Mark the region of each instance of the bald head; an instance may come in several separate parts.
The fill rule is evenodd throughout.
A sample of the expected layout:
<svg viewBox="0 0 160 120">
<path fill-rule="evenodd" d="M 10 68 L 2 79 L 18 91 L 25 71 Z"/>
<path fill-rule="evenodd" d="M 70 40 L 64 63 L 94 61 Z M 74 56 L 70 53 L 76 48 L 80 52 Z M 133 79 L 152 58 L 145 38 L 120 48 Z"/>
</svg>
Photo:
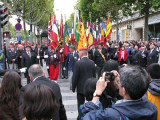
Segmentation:
<svg viewBox="0 0 160 120">
<path fill-rule="evenodd" d="M 28 71 L 30 78 L 34 80 L 35 78 L 40 76 L 44 76 L 44 73 L 42 68 L 39 64 L 35 64 L 31 66 Z"/>
<path fill-rule="evenodd" d="M 88 55 L 88 51 L 86 50 L 80 50 L 79 53 L 79 57 L 81 58 Z"/>
</svg>

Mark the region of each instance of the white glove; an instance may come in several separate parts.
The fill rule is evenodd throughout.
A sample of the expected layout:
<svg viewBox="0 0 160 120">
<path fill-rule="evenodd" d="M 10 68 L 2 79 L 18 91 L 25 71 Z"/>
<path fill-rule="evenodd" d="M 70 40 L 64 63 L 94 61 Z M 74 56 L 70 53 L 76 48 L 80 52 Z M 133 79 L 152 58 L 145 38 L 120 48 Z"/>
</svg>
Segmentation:
<svg viewBox="0 0 160 120">
<path fill-rule="evenodd" d="M 26 72 L 26 68 L 24 68 L 20 69 L 21 74 L 22 73 L 25 73 Z"/>
<path fill-rule="evenodd" d="M 37 56 L 37 59 L 40 59 L 40 56 Z"/>
<path fill-rule="evenodd" d="M 44 58 L 48 58 L 48 55 L 45 55 Z"/>
<path fill-rule="evenodd" d="M 47 69 L 49 69 L 49 66 L 47 66 Z"/>
<path fill-rule="evenodd" d="M 77 60 L 77 57 L 74 57 L 75 60 Z"/>
<path fill-rule="evenodd" d="M 64 70 L 66 70 L 65 66 L 63 69 Z"/>
<path fill-rule="evenodd" d="M 96 67 L 97 67 L 96 63 L 95 66 Z"/>
<path fill-rule="evenodd" d="M 54 56 L 55 59 L 57 57 L 55 53 Z"/>
<path fill-rule="evenodd" d="M 62 53 L 64 48 L 63 47 L 60 51 L 60 53 Z"/>
</svg>

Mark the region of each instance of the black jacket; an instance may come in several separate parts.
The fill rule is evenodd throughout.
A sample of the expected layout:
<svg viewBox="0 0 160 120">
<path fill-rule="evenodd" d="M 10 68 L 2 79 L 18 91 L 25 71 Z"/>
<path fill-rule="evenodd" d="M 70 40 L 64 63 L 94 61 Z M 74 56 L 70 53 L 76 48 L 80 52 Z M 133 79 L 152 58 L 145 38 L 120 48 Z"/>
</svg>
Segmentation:
<svg viewBox="0 0 160 120">
<path fill-rule="evenodd" d="M 156 50 L 155 48 L 152 52 L 151 54 L 151 49 L 148 53 L 147 60 L 147 66 L 148 66 L 153 63 L 157 63 L 158 61 L 158 52 Z"/>
<path fill-rule="evenodd" d="M 21 66 L 21 62 L 22 58 L 19 57 L 23 55 L 22 54 L 25 52 L 22 50 L 17 50 L 17 61 L 18 69 L 19 69 L 23 68 Z"/>
<path fill-rule="evenodd" d="M 86 57 L 83 58 L 79 61 L 76 62 L 74 68 L 72 80 L 72 91 L 75 92 L 76 87 L 77 89 L 77 93 L 79 93 L 83 94 L 85 81 L 89 78 L 95 77 L 96 76 L 95 73 L 95 66 L 94 62 Z"/>
<path fill-rule="evenodd" d="M 105 62 L 103 58 L 99 52 L 98 49 L 97 49 L 94 54 L 94 58 L 95 64 L 99 67 L 103 67 L 105 63 Z M 107 53 L 107 50 L 104 48 L 103 47 L 101 52 L 104 56 L 106 60 Z"/>
<path fill-rule="evenodd" d="M 21 66 L 23 67 L 27 67 L 27 70 L 31 65 L 36 64 L 36 57 L 35 53 L 31 52 L 31 59 L 25 51 L 22 55 Z"/>
<path fill-rule="evenodd" d="M 149 52 L 145 51 L 142 53 L 141 51 L 140 60 L 140 66 L 142 67 L 146 67 L 147 63 L 147 59 L 148 53 Z"/>
<path fill-rule="evenodd" d="M 14 48 L 13 53 L 11 49 L 8 49 L 6 53 L 7 57 L 7 60 L 10 65 L 12 63 L 12 59 L 15 59 L 16 60 L 15 63 L 17 60 L 17 56 L 18 58 L 17 54 L 17 50 L 15 49 Z"/>
<path fill-rule="evenodd" d="M 64 106 L 62 102 L 62 98 L 60 88 L 58 84 L 53 81 L 50 80 L 43 76 L 38 78 L 33 82 L 32 82 L 29 84 L 21 88 L 20 95 L 20 105 L 21 105 L 23 100 L 23 96 L 24 92 L 29 85 L 42 84 L 43 84 L 51 88 L 53 91 L 55 95 L 56 99 L 56 101 L 60 106 L 59 112 L 56 114 L 54 120 L 67 120 L 66 113 Z"/>
</svg>

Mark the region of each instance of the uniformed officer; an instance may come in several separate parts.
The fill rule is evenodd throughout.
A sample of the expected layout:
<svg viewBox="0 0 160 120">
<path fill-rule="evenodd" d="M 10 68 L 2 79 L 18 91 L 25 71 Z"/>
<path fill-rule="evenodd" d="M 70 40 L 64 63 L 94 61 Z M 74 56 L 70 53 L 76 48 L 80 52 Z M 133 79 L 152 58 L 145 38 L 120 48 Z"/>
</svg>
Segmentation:
<svg viewBox="0 0 160 120">
<path fill-rule="evenodd" d="M 104 65 L 106 63 L 107 51 L 104 47 L 103 49 L 103 43 L 99 43 L 98 48 L 95 52 L 94 55 L 94 60 L 97 67 L 98 77 L 98 79 L 101 75 L 101 72 Z"/>
<path fill-rule="evenodd" d="M 14 44 L 12 43 L 10 43 L 10 47 L 7 51 L 6 53 L 8 65 L 8 69 L 17 69 L 17 64 L 16 63 L 17 59 L 18 55 L 17 57 L 17 51 L 14 47 Z"/>
<path fill-rule="evenodd" d="M 67 57 L 64 70 L 68 67 L 68 79 L 70 82 L 70 89 L 72 89 L 72 79 L 74 66 L 76 61 L 78 61 L 79 56 L 77 52 L 76 53 L 75 48 L 72 44 L 69 49 L 70 51 L 67 56 Z"/>
<path fill-rule="evenodd" d="M 35 52 L 37 56 L 37 64 L 41 64 L 39 65 L 43 66 L 42 60 L 44 55 L 44 53 L 43 49 L 42 49 L 40 44 L 38 44 L 36 50 L 35 48 Z"/>
</svg>

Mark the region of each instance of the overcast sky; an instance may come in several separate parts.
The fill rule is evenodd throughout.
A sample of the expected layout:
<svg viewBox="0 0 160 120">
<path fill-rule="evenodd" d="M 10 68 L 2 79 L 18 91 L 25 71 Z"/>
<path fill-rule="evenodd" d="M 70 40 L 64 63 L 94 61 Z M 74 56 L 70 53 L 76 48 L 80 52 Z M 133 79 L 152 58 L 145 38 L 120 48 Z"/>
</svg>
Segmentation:
<svg viewBox="0 0 160 120">
<path fill-rule="evenodd" d="M 74 10 L 74 6 L 76 5 L 76 1 L 78 0 L 54 0 L 54 12 L 55 10 L 57 20 L 59 20 L 60 22 L 61 16 L 61 12 L 64 17 L 66 14 L 66 19 L 70 19 L 69 18 L 72 12 L 73 14 Z"/>
</svg>

